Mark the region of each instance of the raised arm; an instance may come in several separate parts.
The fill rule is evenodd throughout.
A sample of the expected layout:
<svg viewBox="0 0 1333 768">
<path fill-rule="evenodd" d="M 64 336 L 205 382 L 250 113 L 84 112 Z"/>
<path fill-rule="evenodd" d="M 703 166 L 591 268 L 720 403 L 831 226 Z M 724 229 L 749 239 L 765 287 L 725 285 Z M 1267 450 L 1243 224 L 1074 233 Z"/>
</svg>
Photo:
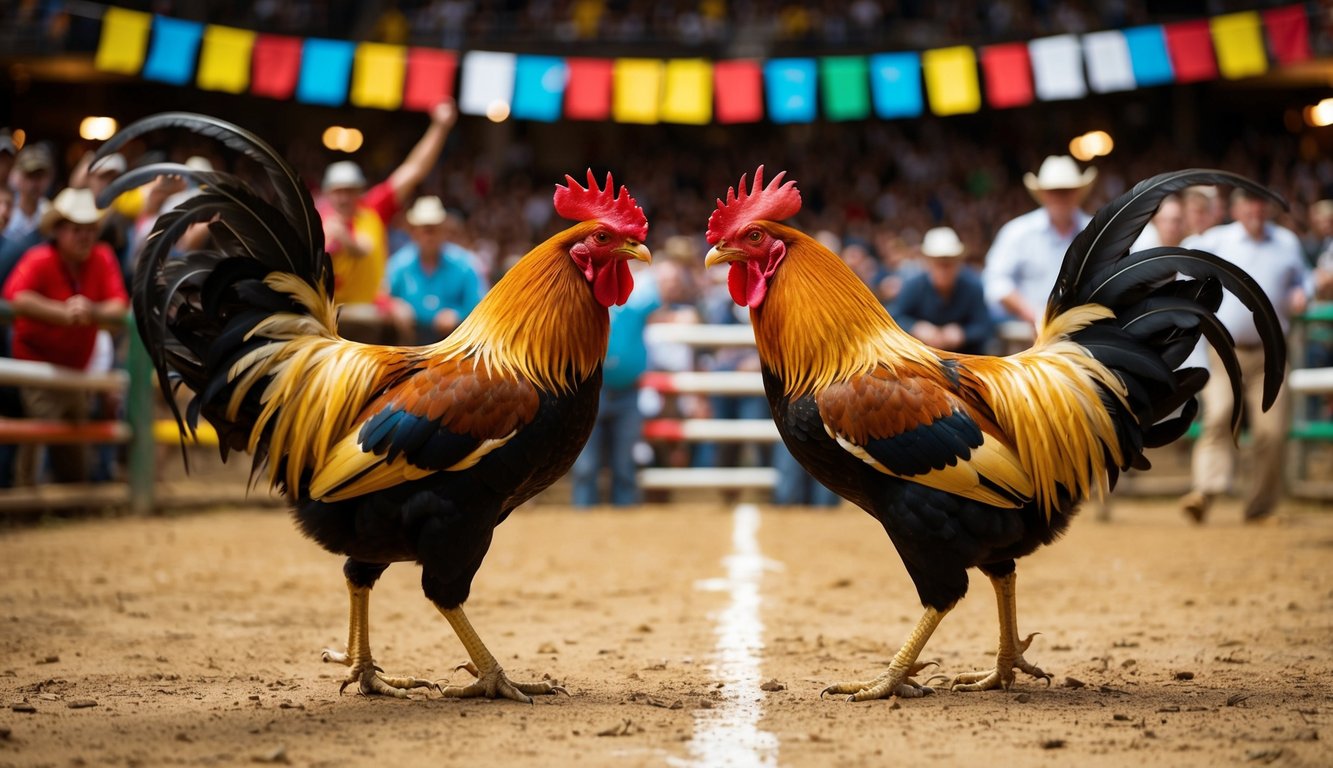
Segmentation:
<svg viewBox="0 0 1333 768">
<path fill-rule="evenodd" d="M 392 172 L 388 180 L 399 206 L 405 204 L 416 188 L 434 166 L 443 148 L 448 135 L 457 119 L 457 110 L 453 101 L 447 99 L 436 106 L 431 113 L 431 124 L 400 166 Z"/>
</svg>

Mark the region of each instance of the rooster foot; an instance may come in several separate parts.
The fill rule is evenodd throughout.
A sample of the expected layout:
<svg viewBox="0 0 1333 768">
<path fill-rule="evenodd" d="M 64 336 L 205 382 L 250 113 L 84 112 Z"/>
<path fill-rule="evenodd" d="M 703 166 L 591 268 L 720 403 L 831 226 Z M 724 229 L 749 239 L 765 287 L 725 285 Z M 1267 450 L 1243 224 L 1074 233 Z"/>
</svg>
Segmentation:
<svg viewBox="0 0 1333 768">
<path fill-rule="evenodd" d="M 455 670 L 465 670 L 475 677 L 476 681 L 466 686 L 436 686 L 443 696 L 451 698 L 505 698 L 524 703 L 534 703 L 529 695 L 544 695 L 562 693 L 569 695 L 568 691 L 554 680 L 548 678 L 535 682 L 511 682 L 497 664 L 483 673 L 471 661 L 458 666 Z"/>
<path fill-rule="evenodd" d="M 959 674 L 951 683 L 950 690 L 968 692 L 1001 689 L 1008 690 L 1016 680 L 1015 670 L 1021 671 L 1036 678 L 1043 679 L 1049 687 L 1052 676 L 1024 659 L 1023 654 L 1029 647 L 1036 634 L 1032 634 L 1019 643 L 1016 652 L 1005 653 L 1004 651 L 997 653 L 996 666 L 993 670 Z"/>
<path fill-rule="evenodd" d="M 926 661 L 914 664 L 909 668 L 904 669 L 891 666 L 888 671 L 871 681 L 832 683 L 820 692 L 821 699 L 827 694 L 838 695 L 847 695 L 847 701 L 856 702 L 894 697 L 903 698 L 918 698 L 935 693 L 930 684 L 937 679 L 948 679 L 941 676 L 933 676 L 920 684 L 911 678 L 931 666 L 938 666 L 938 661 Z"/>
<path fill-rule="evenodd" d="M 412 677 L 390 677 L 383 675 L 383 671 L 369 658 L 359 662 L 355 661 L 349 654 L 327 649 L 322 652 L 322 657 L 325 662 L 336 663 L 351 667 L 348 676 L 343 680 L 339 690 L 341 695 L 350 684 L 357 683 L 359 692 L 365 696 L 380 695 L 401 698 L 408 698 L 407 691 L 414 688 L 439 688 L 434 682 Z"/>
</svg>

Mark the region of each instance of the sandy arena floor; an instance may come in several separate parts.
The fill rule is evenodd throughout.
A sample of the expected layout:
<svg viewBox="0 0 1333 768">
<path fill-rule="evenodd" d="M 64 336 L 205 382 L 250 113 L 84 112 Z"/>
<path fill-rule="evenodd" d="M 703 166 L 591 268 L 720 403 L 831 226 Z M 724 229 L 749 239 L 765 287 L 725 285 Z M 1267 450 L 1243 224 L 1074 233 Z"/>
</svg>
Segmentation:
<svg viewBox="0 0 1333 768">
<path fill-rule="evenodd" d="M 284 512 L 269 509 L 71 522 L 0 532 L 0 765 L 581 765 L 712 765 L 851 766 L 892 764 L 1141 766 L 1232 765 L 1328 766 L 1333 754 L 1333 512 L 1292 505 L 1282 528 L 1243 529 L 1234 503 L 1221 508 L 1207 528 L 1189 528 L 1167 502 L 1124 501 L 1109 525 L 1081 518 L 1065 540 L 1019 563 L 1020 631 L 1041 631 L 1027 657 L 1055 676 L 1051 687 L 1025 677 L 1009 692 L 935 694 L 922 700 L 852 704 L 818 698 L 826 682 L 877 675 L 920 614 L 915 594 L 881 529 L 860 511 L 759 510 L 753 514 L 718 505 L 683 505 L 579 514 L 560 507 L 530 506 L 500 528 L 469 605 L 472 621 L 514 679 L 556 676 L 572 694 L 525 704 L 446 699 L 418 692 L 408 702 L 337 694 L 343 668 L 319 662 L 320 649 L 345 645 L 346 599 L 338 560 L 297 535 Z M 386 672 L 460 681 L 463 652 L 444 620 L 420 595 L 416 566 L 391 567 L 372 599 L 372 649 Z M 947 675 L 989 666 L 997 632 L 989 583 L 975 574 L 971 594 L 945 621 L 925 651 Z"/>
</svg>

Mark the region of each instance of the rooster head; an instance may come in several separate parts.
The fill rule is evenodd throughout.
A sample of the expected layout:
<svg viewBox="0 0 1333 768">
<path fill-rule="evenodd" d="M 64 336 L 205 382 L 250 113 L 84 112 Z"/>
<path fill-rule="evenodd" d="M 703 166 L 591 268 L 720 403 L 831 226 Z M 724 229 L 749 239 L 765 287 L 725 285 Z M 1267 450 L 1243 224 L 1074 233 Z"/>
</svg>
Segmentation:
<svg viewBox="0 0 1333 768">
<path fill-rule="evenodd" d="M 741 306 L 758 307 L 766 295 L 769 283 L 786 254 L 787 244 L 775 235 L 766 224 L 781 221 L 794 215 L 800 210 L 802 202 L 794 181 L 782 182 L 786 172 L 779 172 L 766 187 L 763 183 L 764 166 L 760 165 L 755 172 L 753 187 L 746 190 L 746 175 L 742 175 L 738 188 L 728 188 L 726 201 L 719 199 L 708 223 L 707 240 L 713 247 L 707 255 L 705 263 L 708 268 L 723 263 L 731 263 L 728 279 L 729 291 L 734 301 Z"/>
<path fill-rule="evenodd" d="M 643 242 L 646 238 L 648 224 L 645 214 L 623 185 L 616 195 L 612 175 L 608 172 L 604 188 L 600 189 L 590 168 L 587 172 L 588 187 L 584 188 L 571 176 L 566 175 L 567 186 L 556 185 L 554 203 L 556 212 L 564 218 L 582 222 L 595 222 L 596 226 L 590 231 L 580 227 L 581 237 L 568 249 L 571 259 L 589 282 L 598 302 L 604 306 L 623 305 L 628 299 L 633 287 L 633 278 L 627 262 L 632 259 L 651 263 L 651 254 Z"/>
</svg>

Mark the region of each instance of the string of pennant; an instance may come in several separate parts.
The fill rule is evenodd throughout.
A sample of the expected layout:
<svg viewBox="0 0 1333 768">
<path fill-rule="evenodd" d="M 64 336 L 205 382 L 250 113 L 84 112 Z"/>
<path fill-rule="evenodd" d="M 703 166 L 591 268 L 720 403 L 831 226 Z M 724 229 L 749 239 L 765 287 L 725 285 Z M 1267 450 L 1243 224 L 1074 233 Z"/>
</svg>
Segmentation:
<svg viewBox="0 0 1333 768">
<path fill-rule="evenodd" d="M 444 98 L 456 96 L 462 114 L 495 116 L 497 104 L 506 115 L 529 121 L 608 120 L 623 123 L 810 123 L 821 117 L 833 121 L 977 113 L 984 107 L 1002 109 L 1176 83 L 1248 78 L 1312 57 L 1305 6 L 1297 4 L 1267 10 L 1230 13 L 1209 18 L 1081 34 L 1061 34 L 1024 42 L 857 55 L 735 60 L 559 57 L 476 50 L 458 52 L 431 48 L 276 35 L 111 7 L 105 11 L 95 64 L 98 69 L 181 86 L 328 106 L 427 111 Z"/>
</svg>

